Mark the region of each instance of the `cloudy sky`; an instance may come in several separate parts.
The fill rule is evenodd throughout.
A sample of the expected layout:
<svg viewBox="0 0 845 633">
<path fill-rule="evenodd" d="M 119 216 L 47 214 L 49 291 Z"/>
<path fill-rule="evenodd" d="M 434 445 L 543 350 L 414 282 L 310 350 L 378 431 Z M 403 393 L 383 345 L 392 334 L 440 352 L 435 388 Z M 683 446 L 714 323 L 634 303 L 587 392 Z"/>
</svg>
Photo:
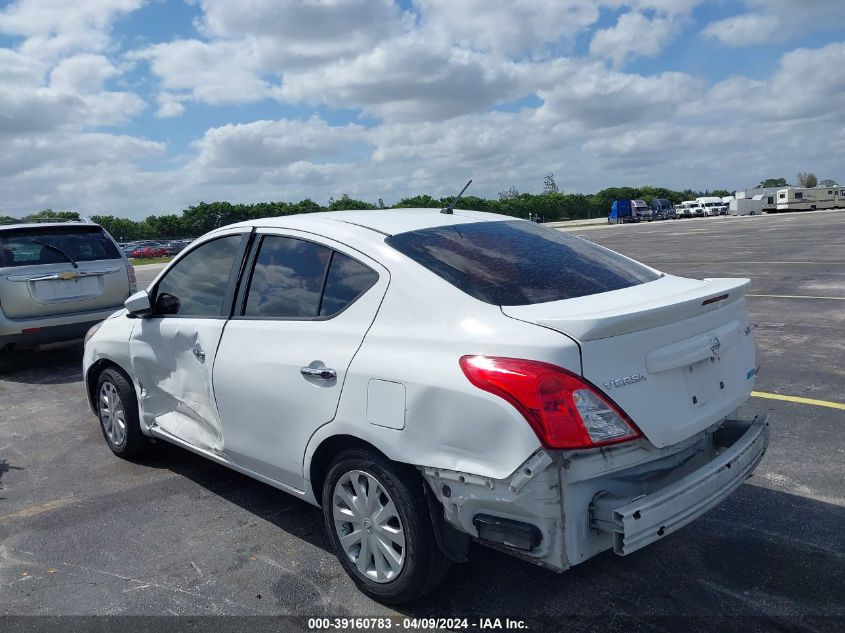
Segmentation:
<svg viewBox="0 0 845 633">
<path fill-rule="evenodd" d="M 769 176 L 793 179 L 797 171 L 813 170 L 819 178 L 845 178 L 845 0 L 158 0 L 19 0 L 0 5 L 0 213 L 18 214 L 48 207 L 138 217 L 177 210 L 199 201 L 326 200 L 343 195 L 389 203 L 412 193 L 453 194 L 471 177 L 473 195 L 492 196 L 512 185 L 521 191 L 539 192 L 545 173 L 553 172 L 565 192 L 590 192 L 607 186 L 649 184 L 679 188 L 742 188 Z"/>
</svg>

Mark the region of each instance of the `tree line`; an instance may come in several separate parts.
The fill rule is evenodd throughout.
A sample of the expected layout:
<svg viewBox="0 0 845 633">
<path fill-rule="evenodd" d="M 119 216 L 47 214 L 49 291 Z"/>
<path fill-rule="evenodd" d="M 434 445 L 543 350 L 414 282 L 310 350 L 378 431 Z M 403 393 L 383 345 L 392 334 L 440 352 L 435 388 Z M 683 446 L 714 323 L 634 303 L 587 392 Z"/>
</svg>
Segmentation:
<svg viewBox="0 0 845 633">
<path fill-rule="evenodd" d="M 377 204 L 352 198 L 345 194 L 337 199 L 331 198 L 326 206 L 309 199 L 293 202 L 278 201 L 249 204 L 235 204 L 227 202 L 200 202 L 177 213 L 147 216 L 144 220 L 134 220 L 113 215 L 92 215 L 89 219 L 101 225 L 114 237 L 120 241 L 144 239 L 181 238 L 197 237 L 211 230 L 232 223 L 266 217 L 274 217 L 313 212 L 358 209 L 377 209 L 385 207 L 380 200 Z M 648 203 L 657 198 L 665 198 L 676 204 L 703 195 L 726 196 L 732 193 L 726 190 L 698 192 L 691 190 L 678 191 L 659 187 L 616 187 L 605 189 L 593 194 L 572 194 L 558 191 L 553 177 L 546 177 L 543 194 L 521 193 L 512 187 L 502 192 L 494 199 L 466 196 L 457 204 L 458 208 L 503 214 L 519 218 L 539 218 L 545 221 L 554 221 L 606 217 L 615 198 L 641 199 Z M 391 208 L 443 208 L 451 202 L 451 197 L 437 198 L 424 194 L 402 199 Z M 24 217 L 23 219 L 52 218 L 74 219 L 80 217 L 78 212 L 47 209 Z M 0 223 L 21 220 L 5 216 L 0 216 Z"/>
</svg>

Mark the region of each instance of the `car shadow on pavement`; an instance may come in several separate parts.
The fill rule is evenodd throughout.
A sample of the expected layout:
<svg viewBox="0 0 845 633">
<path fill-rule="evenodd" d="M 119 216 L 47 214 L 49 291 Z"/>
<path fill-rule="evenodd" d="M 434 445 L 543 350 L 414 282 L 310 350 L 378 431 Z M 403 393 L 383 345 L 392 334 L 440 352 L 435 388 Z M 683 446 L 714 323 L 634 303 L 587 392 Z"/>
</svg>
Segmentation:
<svg viewBox="0 0 845 633">
<path fill-rule="evenodd" d="M 67 384 L 80 381 L 82 377 L 82 357 L 83 349 L 81 344 L 73 344 L 64 347 L 31 351 L 14 350 L 0 351 L 0 381 L 5 381 L 29 384 Z"/>
<path fill-rule="evenodd" d="M 714 616 L 725 618 L 751 617 L 751 630 L 766 625 L 766 617 L 779 624 L 802 618 L 818 618 L 811 626 L 823 631 L 841 621 L 845 612 L 845 542 L 841 528 L 845 521 L 845 507 L 747 484 L 730 498 L 694 523 L 656 544 L 623 558 L 607 552 L 559 574 L 474 543 L 468 564 L 456 564 L 440 589 L 413 605 L 394 607 L 409 617 L 530 618 L 606 617 L 609 613 L 621 617 L 696 617 L 696 625 L 710 631 Z M 170 469 L 293 536 L 331 553 L 321 511 L 301 500 L 194 455 L 160 443 L 145 465 Z"/>
</svg>

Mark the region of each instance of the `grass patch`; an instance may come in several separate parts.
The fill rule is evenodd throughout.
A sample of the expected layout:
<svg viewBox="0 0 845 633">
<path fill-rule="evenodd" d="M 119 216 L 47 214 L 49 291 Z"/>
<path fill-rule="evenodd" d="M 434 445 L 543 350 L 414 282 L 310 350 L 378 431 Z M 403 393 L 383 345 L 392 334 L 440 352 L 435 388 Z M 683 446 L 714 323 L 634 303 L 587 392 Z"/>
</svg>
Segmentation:
<svg viewBox="0 0 845 633">
<path fill-rule="evenodd" d="M 169 256 L 164 257 L 144 258 L 130 258 L 131 263 L 135 266 L 150 264 L 169 263 L 175 257 Z"/>
</svg>

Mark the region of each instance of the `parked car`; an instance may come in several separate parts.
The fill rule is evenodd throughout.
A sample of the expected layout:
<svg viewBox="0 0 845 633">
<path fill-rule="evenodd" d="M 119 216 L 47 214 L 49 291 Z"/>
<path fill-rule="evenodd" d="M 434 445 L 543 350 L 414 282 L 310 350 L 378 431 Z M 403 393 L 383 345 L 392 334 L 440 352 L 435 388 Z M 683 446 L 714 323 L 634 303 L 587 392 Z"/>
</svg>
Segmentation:
<svg viewBox="0 0 845 633">
<path fill-rule="evenodd" d="M 174 256 L 181 252 L 187 246 L 187 242 L 181 240 L 177 240 L 166 243 L 164 246 L 167 256 Z"/>
<path fill-rule="evenodd" d="M 76 221 L 72 222 L 26 223 L 0 225 L 0 350 L 35 347 L 42 344 L 81 339 L 89 328 L 123 306 L 127 297 L 136 290 L 134 269 L 108 233 L 100 225 Z"/>
<path fill-rule="evenodd" d="M 665 274 L 582 239 L 524 220 L 478 212 L 405 209 L 324 213 L 249 221 L 215 230 L 195 242 L 118 312 L 88 332 L 83 365 L 86 392 L 110 450 L 126 458 L 147 450 L 149 437 L 170 442 L 322 507 L 329 538 L 344 569 L 365 594 L 389 604 L 412 601 L 438 585 L 452 562 L 467 560 L 470 538 L 560 572 L 608 549 L 624 556 L 676 532 L 736 490 L 758 464 L 768 444 L 767 418 L 735 419 L 734 412 L 749 399 L 757 372 L 755 343 L 745 306 L 746 279 L 687 279 Z M 701 531 L 675 537 L 701 539 Z"/>
<path fill-rule="evenodd" d="M 165 257 L 169 254 L 166 248 L 162 246 L 137 246 L 130 252 L 129 256 L 133 258 L 142 259 Z"/>
<path fill-rule="evenodd" d="M 656 198 L 651 202 L 652 219 L 657 220 L 675 219 L 677 217 L 674 205 L 667 199 L 662 199 Z"/>
</svg>

